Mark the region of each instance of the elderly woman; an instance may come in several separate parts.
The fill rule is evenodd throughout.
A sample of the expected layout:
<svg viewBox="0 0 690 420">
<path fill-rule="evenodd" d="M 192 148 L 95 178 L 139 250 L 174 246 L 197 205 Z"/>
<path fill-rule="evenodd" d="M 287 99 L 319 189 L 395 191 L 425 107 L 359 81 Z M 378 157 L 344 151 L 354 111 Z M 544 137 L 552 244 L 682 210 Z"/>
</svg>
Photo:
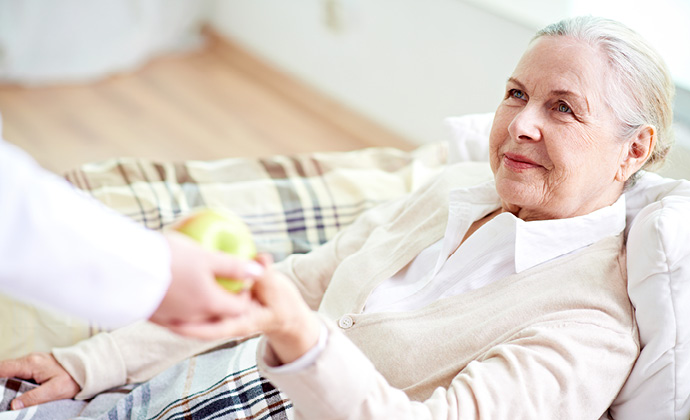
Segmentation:
<svg viewBox="0 0 690 420">
<path fill-rule="evenodd" d="M 318 419 L 521 418 L 597 419 L 606 412 L 632 369 L 639 347 L 633 310 L 627 296 L 624 247 L 625 207 L 623 191 L 639 169 L 662 160 L 669 147 L 673 86 L 662 60 L 638 35 L 614 21 L 586 17 L 563 21 L 539 31 L 508 80 L 490 135 L 490 175 L 481 164 L 459 164 L 450 167 L 426 187 L 404 199 L 370 211 L 328 243 L 309 254 L 292 256 L 259 279 L 253 288 L 253 306 L 244 316 L 209 327 L 180 326 L 179 330 L 204 338 L 264 333 L 258 355 L 260 370 L 292 399 L 297 417 Z M 127 381 L 145 380 L 173 362 L 218 344 L 182 340 L 145 324 L 98 336 L 67 349 L 3 364 L 0 374 L 22 374 L 43 383 L 45 399 L 86 396 Z M 99 358 L 123 361 L 112 368 L 98 364 Z"/>
</svg>

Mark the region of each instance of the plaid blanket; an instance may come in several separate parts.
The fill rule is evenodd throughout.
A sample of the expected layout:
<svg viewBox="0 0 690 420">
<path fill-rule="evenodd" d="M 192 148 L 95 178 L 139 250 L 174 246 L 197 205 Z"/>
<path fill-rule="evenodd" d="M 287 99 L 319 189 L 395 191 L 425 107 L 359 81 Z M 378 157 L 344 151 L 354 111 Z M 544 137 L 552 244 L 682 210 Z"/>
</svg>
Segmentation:
<svg viewBox="0 0 690 420">
<path fill-rule="evenodd" d="M 307 252 L 331 238 L 364 211 L 383 202 L 397 198 L 417 188 L 438 172 L 446 162 L 447 148 L 446 143 L 435 143 L 407 152 L 386 148 L 372 148 L 349 152 L 310 154 L 295 156 L 275 156 L 259 159 L 248 158 L 162 163 L 138 159 L 116 159 L 83 166 L 65 175 L 75 186 L 112 208 L 152 229 L 160 229 L 199 207 L 211 206 L 229 209 L 241 217 L 250 226 L 259 251 L 271 253 L 277 261 L 290 254 Z M 90 401 L 61 401 L 14 413 L 0 413 L 0 419 L 177 419 L 289 419 L 291 403 L 258 374 L 255 361 L 255 339 L 226 346 L 182 362 L 148 382 L 135 387 L 120 388 L 100 395 Z M 99 332 L 101 328 L 35 309 L 35 326 L 51 326 L 46 334 L 39 334 L 41 329 L 7 332 L 7 325 L 0 333 L 0 357 L 6 358 L 37 350 L 48 350 L 53 346 L 65 346 L 65 336 L 74 342 Z M 36 385 L 11 379 L 0 382 L 3 394 L 0 410 L 6 410 L 12 397 Z M 0 302 L 6 311 L 24 305 L 16 302 Z M 37 348 L 32 344 L 41 342 L 47 348 Z M 2 346 L 9 346 L 10 353 Z"/>
<path fill-rule="evenodd" d="M 0 413 L 0 419 L 97 419 L 101 420 L 124 419 L 149 419 L 153 420 L 178 419 L 290 419 L 292 406 L 289 400 L 258 373 L 255 355 L 258 338 L 239 343 L 232 343 L 186 360 L 170 368 L 147 382 L 136 386 L 130 385 L 105 392 L 90 401 L 61 400 L 14 412 Z M 7 410 L 12 399 L 19 394 L 35 388 L 35 384 L 15 379 L 2 379 L 0 383 L 4 390 L 0 410 Z"/>
</svg>

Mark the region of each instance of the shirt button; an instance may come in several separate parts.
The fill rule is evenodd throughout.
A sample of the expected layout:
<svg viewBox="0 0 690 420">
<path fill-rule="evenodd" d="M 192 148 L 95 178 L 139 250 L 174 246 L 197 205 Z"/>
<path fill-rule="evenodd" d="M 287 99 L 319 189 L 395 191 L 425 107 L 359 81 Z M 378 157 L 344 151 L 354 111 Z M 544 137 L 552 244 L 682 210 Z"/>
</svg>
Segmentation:
<svg viewBox="0 0 690 420">
<path fill-rule="evenodd" d="M 339 319 L 338 324 L 342 329 L 347 329 L 353 326 L 354 325 L 354 321 L 351 316 L 347 315 L 345 315 Z"/>
</svg>

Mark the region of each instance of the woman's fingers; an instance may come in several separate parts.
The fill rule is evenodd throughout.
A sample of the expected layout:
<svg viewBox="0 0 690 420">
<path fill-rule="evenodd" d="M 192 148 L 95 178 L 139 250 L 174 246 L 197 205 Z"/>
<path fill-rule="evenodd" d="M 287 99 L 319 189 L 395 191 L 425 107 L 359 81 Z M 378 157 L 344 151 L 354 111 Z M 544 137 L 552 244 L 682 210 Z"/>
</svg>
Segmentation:
<svg viewBox="0 0 690 420">
<path fill-rule="evenodd" d="M 264 267 L 268 267 L 273 264 L 274 261 L 272 255 L 267 253 L 261 253 L 257 255 L 256 260 L 260 265 Z"/>
<path fill-rule="evenodd" d="M 12 401 L 10 406 L 12 410 L 16 410 L 61 399 L 74 398 L 79 391 L 79 386 L 72 379 L 69 375 L 65 373 L 66 376 L 57 376 L 50 379 L 36 388 L 23 394 Z"/>
<path fill-rule="evenodd" d="M 46 373 L 50 371 L 53 364 L 61 367 L 57 361 L 50 354 L 46 353 L 36 352 L 20 358 L 2 361 L 0 363 L 0 377 L 14 377 L 24 379 L 33 379 L 40 384 L 42 378 L 46 377 Z"/>
<path fill-rule="evenodd" d="M 40 384 L 37 388 L 23 394 L 12 401 L 11 408 L 15 410 L 59 399 L 72 398 L 79 392 L 80 387 L 69 374 L 55 359 L 50 353 L 34 353 L 22 358 L 0 362 L 0 377 L 15 377 L 23 379 L 31 379 Z"/>
<path fill-rule="evenodd" d="M 16 359 L 1 361 L 0 364 L 0 377 L 7 378 L 15 377 L 23 379 L 32 379 L 32 371 L 29 363 L 25 359 L 27 358 L 22 358 L 20 359 Z"/>
</svg>

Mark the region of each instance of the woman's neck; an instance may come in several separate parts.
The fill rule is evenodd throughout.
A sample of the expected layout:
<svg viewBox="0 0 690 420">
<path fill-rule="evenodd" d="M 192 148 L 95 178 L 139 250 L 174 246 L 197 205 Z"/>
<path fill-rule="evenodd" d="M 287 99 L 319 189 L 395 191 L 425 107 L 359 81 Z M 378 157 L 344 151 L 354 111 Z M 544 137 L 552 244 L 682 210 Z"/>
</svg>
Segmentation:
<svg viewBox="0 0 690 420">
<path fill-rule="evenodd" d="M 479 219 L 472 223 L 462 240 L 458 247 L 464 243 L 468 238 L 482 226 L 504 211 L 503 207 L 499 207 L 499 208 L 483 217 L 483 218 Z"/>
</svg>

